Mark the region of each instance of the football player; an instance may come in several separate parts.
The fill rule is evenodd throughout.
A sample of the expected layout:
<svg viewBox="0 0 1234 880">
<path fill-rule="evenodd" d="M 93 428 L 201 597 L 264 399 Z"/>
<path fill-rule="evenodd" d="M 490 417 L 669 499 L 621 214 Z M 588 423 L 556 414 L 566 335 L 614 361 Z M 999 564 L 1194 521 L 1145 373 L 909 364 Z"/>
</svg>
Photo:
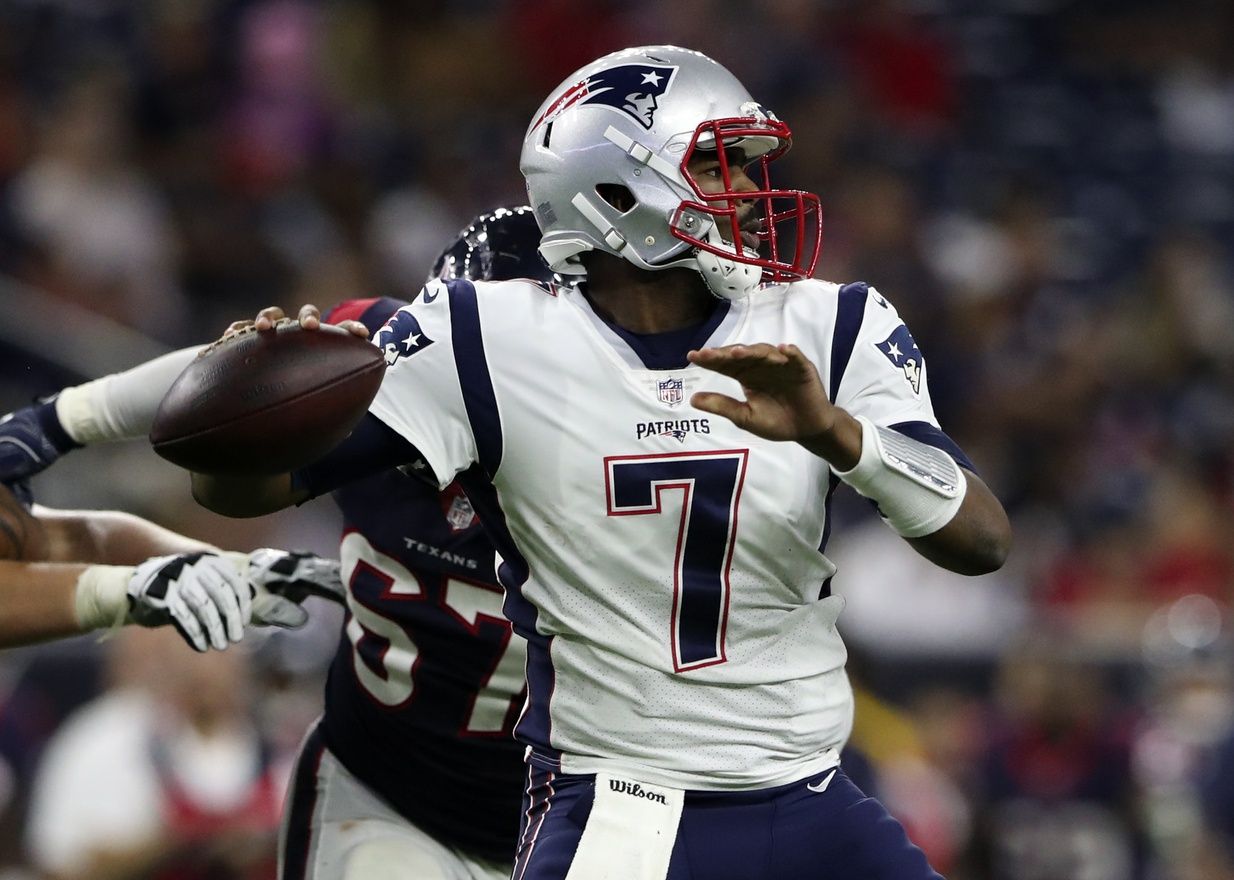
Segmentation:
<svg viewBox="0 0 1234 880">
<path fill-rule="evenodd" d="M 715 61 L 692 51 L 659 46 L 624 50 L 581 68 L 549 96 L 526 132 L 521 167 L 543 236 L 540 249 L 551 267 L 582 282 L 553 292 L 524 282 L 431 284 L 378 334 L 391 364 L 369 414 L 346 442 L 315 466 L 265 480 L 194 475 L 197 498 L 220 514 L 257 515 L 312 497 L 366 473 L 397 465 L 463 486 L 498 549 L 506 615 L 527 643 L 527 700 L 515 733 L 528 747 L 528 780 L 514 877 L 520 880 L 739 878 L 937 878 L 898 823 L 850 782 L 837 762 L 851 725 L 852 698 L 835 623 L 844 601 L 830 591 L 828 498 L 842 481 L 875 503 L 884 521 L 927 558 L 955 572 L 980 575 L 1003 565 L 1011 536 L 1005 511 L 934 418 L 923 357 L 889 300 L 863 283 L 840 285 L 811 280 L 819 240 L 817 196 L 773 187 L 767 169 L 790 145 L 790 130 Z M 266 331 L 282 313 L 269 309 L 256 322 Z"/>
<path fill-rule="evenodd" d="M 496 579 L 493 546 L 481 530 L 471 504 L 456 484 L 443 490 L 394 469 L 341 488 L 334 496 L 345 517 L 341 556 L 349 613 L 328 678 L 324 716 L 306 738 L 289 793 L 281 842 L 281 877 L 323 880 L 382 877 L 397 880 L 493 880 L 509 876 L 519 828 L 524 749 L 510 735 L 524 696 L 525 644 L 501 614 L 502 590 Z M 30 475 L 77 445 L 146 435 L 162 394 L 186 361 L 197 355 L 194 349 L 62 392 L 57 399 L 22 411 L 0 427 L 0 479 Z M 437 259 L 430 278 L 501 279 L 530 278 L 552 292 L 561 281 L 536 254 L 540 232 L 529 207 L 501 209 L 478 216 Z M 383 298 L 342 302 L 326 319 L 376 331 L 405 302 Z"/>
</svg>

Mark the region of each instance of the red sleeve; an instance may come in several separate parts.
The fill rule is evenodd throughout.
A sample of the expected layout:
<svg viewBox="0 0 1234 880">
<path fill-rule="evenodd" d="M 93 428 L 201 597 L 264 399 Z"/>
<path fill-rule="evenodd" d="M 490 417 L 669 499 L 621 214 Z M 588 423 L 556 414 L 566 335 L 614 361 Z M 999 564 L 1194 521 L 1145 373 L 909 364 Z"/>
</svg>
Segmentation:
<svg viewBox="0 0 1234 880">
<path fill-rule="evenodd" d="M 408 302 L 386 297 L 348 300 L 335 305 L 323 318 L 327 323 L 336 324 L 345 320 L 357 320 L 364 324 L 372 334 L 380 329 L 391 316 Z"/>
<path fill-rule="evenodd" d="M 366 299 L 356 299 L 348 300 L 338 303 L 327 312 L 323 319 L 329 324 L 338 324 L 345 320 L 361 320 L 366 311 L 378 302 L 378 298 L 368 298 Z"/>
</svg>

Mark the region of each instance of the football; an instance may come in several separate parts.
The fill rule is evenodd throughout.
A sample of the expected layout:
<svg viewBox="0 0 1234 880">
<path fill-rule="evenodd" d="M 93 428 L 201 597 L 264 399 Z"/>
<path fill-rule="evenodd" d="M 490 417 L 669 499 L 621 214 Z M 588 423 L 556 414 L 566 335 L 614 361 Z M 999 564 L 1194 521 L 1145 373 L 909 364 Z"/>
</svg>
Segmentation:
<svg viewBox="0 0 1234 880">
<path fill-rule="evenodd" d="M 182 372 L 161 402 L 149 438 L 158 455 L 186 469 L 205 474 L 271 474 L 289 471 L 318 459 L 344 439 L 365 414 L 381 382 L 386 364 L 380 350 L 367 340 L 328 324 L 311 331 L 302 330 L 295 321 L 286 321 L 263 333 L 249 328 L 210 346 Z"/>
</svg>

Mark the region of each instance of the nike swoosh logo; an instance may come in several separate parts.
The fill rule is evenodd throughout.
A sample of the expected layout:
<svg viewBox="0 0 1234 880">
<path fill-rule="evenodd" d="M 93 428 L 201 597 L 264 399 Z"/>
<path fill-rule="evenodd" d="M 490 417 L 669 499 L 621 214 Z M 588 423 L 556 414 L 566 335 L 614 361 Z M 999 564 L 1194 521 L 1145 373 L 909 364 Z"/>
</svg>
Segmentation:
<svg viewBox="0 0 1234 880">
<path fill-rule="evenodd" d="M 439 291 L 435 290 L 430 291 L 430 288 L 425 287 L 422 292 L 422 302 L 429 304 L 435 301 L 439 295 Z"/>
<path fill-rule="evenodd" d="M 806 788 L 815 793 L 821 793 L 826 790 L 836 773 L 838 768 L 833 768 L 828 775 L 818 782 L 813 784 L 807 784 Z"/>
</svg>

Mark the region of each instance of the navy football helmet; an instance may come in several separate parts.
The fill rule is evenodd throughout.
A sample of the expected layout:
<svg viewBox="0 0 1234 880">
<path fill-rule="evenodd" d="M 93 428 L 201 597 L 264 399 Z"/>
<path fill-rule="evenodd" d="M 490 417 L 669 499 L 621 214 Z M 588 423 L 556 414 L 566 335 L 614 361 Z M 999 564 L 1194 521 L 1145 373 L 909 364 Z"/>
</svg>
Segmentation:
<svg viewBox="0 0 1234 880">
<path fill-rule="evenodd" d="M 500 281 L 525 278 L 548 284 L 562 284 L 562 278 L 545 264 L 538 249 L 542 235 L 532 210 L 529 206 L 501 207 L 478 215 L 436 259 L 428 280 L 468 279 L 474 281 Z"/>
</svg>

